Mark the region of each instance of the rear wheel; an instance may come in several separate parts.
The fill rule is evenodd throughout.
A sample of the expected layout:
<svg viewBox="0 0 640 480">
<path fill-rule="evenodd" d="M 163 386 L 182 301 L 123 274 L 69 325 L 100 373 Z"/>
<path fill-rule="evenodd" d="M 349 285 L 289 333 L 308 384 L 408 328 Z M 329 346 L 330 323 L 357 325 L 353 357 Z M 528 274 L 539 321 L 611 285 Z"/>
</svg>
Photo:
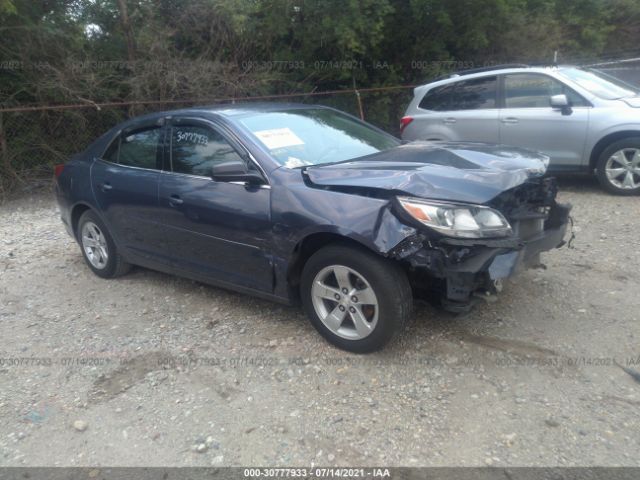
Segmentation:
<svg viewBox="0 0 640 480">
<path fill-rule="evenodd" d="M 599 158 L 597 165 L 596 172 L 597 177 L 603 188 L 612 193 L 620 195 L 632 195 L 640 193 L 640 137 L 631 137 L 613 143 L 603 151 Z"/>
<path fill-rule="evenodd" d="M 113 240 L 102 220 L 91 209 L 83 213 L 78 222 L 78 229 L 77 236 L 81 247 L 82 253 L 89 268 L 97 275 L 103 278 L 111 278 L 123 275 L 130 270 L 130 266 L 122 257 L 119 253 Z"/>
<path fill-rule="evenodd" d="M 309 258 L 303 270 L 301 286 L 301 296 L 305 310 L 315 328 L 329 341 L 340 348 L 357 353 L 371 352 L 384 346 L 405 323 L 411 313 L 412 301 L 411 289 L 405 273 L 396 263 L 360 249 L 341 245 L 326 246 Z"/>
</svg>

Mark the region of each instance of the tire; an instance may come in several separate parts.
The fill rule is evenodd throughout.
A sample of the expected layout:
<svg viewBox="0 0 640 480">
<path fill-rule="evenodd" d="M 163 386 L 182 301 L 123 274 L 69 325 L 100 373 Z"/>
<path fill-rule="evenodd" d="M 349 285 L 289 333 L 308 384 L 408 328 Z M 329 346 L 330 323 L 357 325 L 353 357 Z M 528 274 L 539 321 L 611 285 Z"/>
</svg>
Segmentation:
<svg viewBox="0 0 640 480">
<path fill-rule="evenodd" d="M 398 264 L 362 249 L 340 245 L 329 245 L 319 250 L 308 259 L 303 269 L 301 281 L 301 295 L 303 306 L 312 324 L 329 342 L 342 349 L 356 353 L 366 353 L 380 349 L 391 340 L 396 331 L 401 330 L 410 316 L 413 302 L 411 289 L 407 276 Z M 344 295 L 345 287 L 348 294 Z"/>
<path fill-rule="evenodd" d="M 618 195 L 635 195 L 640 193 L 640 136 L 626 138 L 613 143 L 606 148 L 599 157 L 596 168 L 596 175 L 602 187 L 609 192 Z M 617 176 L 613 178 L 611 174 L 614 169 L 621 173 Z"/>
<path fill-rule="evenodd" d="M 122 257 L 119 253 L 115 244 L 104 222 L 91 209 L 83 213 L 78 222 L 77 232 L 77 236 L 85 262 L 96 275 L 103 278 L 114 278 L 123 275 L 129 271 L 131 267 Z"/>
</svg>

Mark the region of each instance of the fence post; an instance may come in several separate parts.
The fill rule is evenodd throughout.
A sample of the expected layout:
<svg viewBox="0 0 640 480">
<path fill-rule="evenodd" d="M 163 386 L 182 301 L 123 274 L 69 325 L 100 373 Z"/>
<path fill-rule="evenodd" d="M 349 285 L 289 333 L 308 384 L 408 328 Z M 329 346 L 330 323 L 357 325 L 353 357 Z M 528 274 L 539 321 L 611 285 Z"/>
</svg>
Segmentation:
<svg viewBox="0 0 640 480">
<path fill-rule="evenodd" d="M 356 97 L 358 105 L 359 111 L 360 119 L 364 121 L 364 115 L 362 102 L 361 97 L 360 91 L 356 89 L 355 92 Z"/>
<path fill-rule="evenodd" d="M 5 133 L 4 125 L 3 120 L 3 112 L 0 112 L 0 155 L 2 159 L 2 168 L 6 173 L 8 175 L 15 177 L 16 175 L 10 163 L 7 141 Z"/>
<path fill-rule="evenodd" d="M 356 83 L 355 76 L 352 75 L 353 89 L 354 93 L 355 93 L 358 106 L 360 119 L 364 121 L 364 115 L 361 97 L 361 95 L 358 89 L 357 88 Z"/>
</svg>

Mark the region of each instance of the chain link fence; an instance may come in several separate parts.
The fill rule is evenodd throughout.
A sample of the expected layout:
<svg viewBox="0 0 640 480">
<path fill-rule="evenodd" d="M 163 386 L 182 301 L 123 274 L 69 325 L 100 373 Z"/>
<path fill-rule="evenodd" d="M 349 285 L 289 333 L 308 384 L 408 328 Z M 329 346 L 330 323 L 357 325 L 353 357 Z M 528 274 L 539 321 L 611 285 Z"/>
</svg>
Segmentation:
<svg viewBox="0 0 640 480">
<path fill-rule="evenodd" d="M 161 101 L 116 102 L 112 103 L 0 108 L 0 199 L 13 189 L 50 182 L 53 165 L 65 162 L 72 155 L 83 150 L 95 139 L 114 125 L 128 118 L 146 113 L 192 106 L 247 101 L 285 101 L 328 105 L 362 118 L 393 134 L 399 134 L 399 121 L 412 97 L 412 85 L 304 93 L 296 94 L 263 96 L 247 98 L 190 99 Z M 640 57 L 591 64 L 587 66 L 636 86 L 640 86 Z"/>
<path fill-rule="evenodd" d="M 66 162 L 70 156 L 83 150 L 94 140 L 113 126 L 130 117 L 152 112 L 207 104 L 265 101 L 285 101 L 328 105 L 361 117 L 387 131 L 398 134 L 398 122 L 412 96 L 412 86 L 402 86 L 311 93 L 230 99 L 191 99 L 160 102 L 129 102 L 94 105 L 69 105 L 38 107 L 23 107 L 0 109 L 0 196 L 4 196 L 13 189 L 50 181 L 53 165 Z"/>
<path fill-rule="evenodd" d="M 640 57 L 638 58 L 634 58 L 596 63 L 588 65 L 588 67 L 598 71 L 636 87 L 640 86 Z"/>
</svg>

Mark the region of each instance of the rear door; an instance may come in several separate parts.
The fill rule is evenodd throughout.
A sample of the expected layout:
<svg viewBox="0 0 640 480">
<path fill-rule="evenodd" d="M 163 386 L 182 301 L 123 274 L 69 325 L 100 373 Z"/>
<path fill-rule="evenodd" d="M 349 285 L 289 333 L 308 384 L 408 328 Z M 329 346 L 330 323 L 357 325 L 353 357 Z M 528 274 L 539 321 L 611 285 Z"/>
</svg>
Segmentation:
<svg viewBox="0 0 640 480">
<path fill-rule="evenodd" d="M 588 101 L 564 84 L 552 77 L 541 73 L 520 73 L 503 75 L 504 107 L 500 112 L 500 143 L 539 151 L 550 156 L 552 168 L 571 168 L 580 166 L 583 162 L 586 138 L 591 107 Z M 557 94 L 566 94 L 572 106 L 570 113 L 550 107 L 550 97 Z"/>
<path fill-rule="evenodd" d="M 92 189 L 98 206 L 120 248 L 126 249 L 128 253 L 142 258 L 156 260 L 166 260 L 166 250 L 163 227 L 158 220 L 159 210 L 158 192 L 162 155 L 162 138 L 165 130 L 160 124 L 139 125 L 133 129 L 123 131 L 111 144 L 103 156 L 94 160 L 91 170 Z"/>
<path fill-rule="evenodd" d="M 237 182 L 214 181 L 210 176 L 211 168 L 215 163 L 238 159 L 247 163 L 249 168 L 258 169 L 232 134 L 222 126 L 196 118 L 178 117 L 173 119 L 168 135 L 169 169 L 161 175 L 160 194 L 161 218 L 167 229 L 168 250 L 174 266 L 189 273 L 256 290 L 271 292 L 273 288 L 273 279 L 270 253 L 268 248 L 271 230 L 270 215 L 270 188 L 268 184 L 252 186 Z"/>
<path fill-rule="evenodd" d="M 477 141 L 497 144 L 499 136 L 497 93 L 498 91 L 497 76 L 493 75 L 464 80 L 434 88 L 427 93 L 421 101 L 418 107 L 420 113 L 416 114 L 414 120 L 407 129 L 407 133 L 412 131 L 415 138 L 403 138 L 408 139 L 464 141 Z"/>
</svg>

